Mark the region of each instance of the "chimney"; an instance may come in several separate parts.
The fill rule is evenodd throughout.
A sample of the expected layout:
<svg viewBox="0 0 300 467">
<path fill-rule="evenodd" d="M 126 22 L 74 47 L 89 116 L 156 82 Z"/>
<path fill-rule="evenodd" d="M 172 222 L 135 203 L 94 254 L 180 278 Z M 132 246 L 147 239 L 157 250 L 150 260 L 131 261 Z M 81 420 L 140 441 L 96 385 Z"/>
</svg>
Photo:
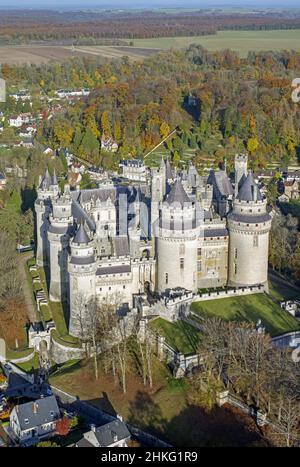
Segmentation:
<svg viewBox="0 0 300 467">
<path fill-rule="evenodd" d="M 39 403 L 35 402 L 33 404 L 33 413 L 36 414 L 37 414 L 38 410 L 38 404 Z"/>
<path fill-rule="evenodd" d="M 91 431 L 95 433 L 96 431 L 96 425 L 95 424 L 91 424 L 90 428 L 91 426 Z"/>
</svg>

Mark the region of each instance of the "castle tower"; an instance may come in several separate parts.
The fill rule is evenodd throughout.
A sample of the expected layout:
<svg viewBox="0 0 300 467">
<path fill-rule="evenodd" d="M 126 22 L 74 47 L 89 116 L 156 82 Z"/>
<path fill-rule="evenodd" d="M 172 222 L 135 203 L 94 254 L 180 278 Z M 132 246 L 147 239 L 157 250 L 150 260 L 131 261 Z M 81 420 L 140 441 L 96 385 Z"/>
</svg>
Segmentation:
<svg viewBox="0 0 300 467">
<path fill-rule="evenodd" d="M 248 156 L 245 154 L 236 154 L 235 157 L 235 196 L 239 195 L 238 194 L 239 189 L 241 185 L 247 176 L 247 170 Z"/>
<path fill-rule="evenodd" d="M 163 199 L 166 193 L 166 166 L 164 161 L 162 157 L 161 163 L 159 169 L 152 169 L 151 174 L 151 216 L 152 236 L 155 236 L 155 231 L 156 225 L 158 221 L 159 211 L 159 204 Z"/>
<path fill-rule="evenodd" d="M 197 292 L 197 245 L 200 232 L 199 221 L 198 217 L 199 211 L 196 204 L 190 201 L 180 181 L 176 180 L 165 202 L 160 204 L 159 229 L 156 240 L 157 268 L 157 290 L 161 293 L 170 288 L 182 287 L 193 292 Z"/>
<path fill-rule="evenodd" d="M 97 267 L 94 253 L 95 249 L 94 241 L 90 239 L 83 224 L 81 224 L 78 229 L 74 238 L 71 242 L 71 257 L 68 266 L 70 289 L 70 315 L 69 330 L 70 334 L 76 337 L 81 337 L 81 331 L 85 321 L 84 311 L 89 302 L 95 298 L 96 294 L 96 271 Z"/>
<path fill-rule="evenodd" d="M 71 196 L 65 194 L 52 200 L 52 212 L 49 217 L 50 225 L 48 231 L 48 238 L 50 246 L 50 288 L 49 292 L 50 300 L 55 301 L 68 301 L 68 285 L 69 281 L 67 268 L 69 240 L 73 229 L 72 204 Z"/>
<path fill-rule="evenodd" d="M 46 169 L 44 176 L 40 177 L 39 184 L 37 191 L 37 198 L 35 202 L 36 222 L 36 258 L 38 267 L 43 267 L 47 265 L 49 260 L 49 245 L 47 236 L 47 232 L 49 224 L 49 217 L 51 210 L 51 200 L 55 198 L 59 193 L 59 189 L 55 172 L 52 178 L 50 175 L 48 169 Z"/>
<path fill-rule="evenodd" d="M 250 171 L 233 202 L 233 210 L 228 214 L 229 244 L 229 285 L 237 287 L 264 284 L 267 288 L 268 255 L 269 233 L 271 226 L 271 217 L 266 211 L 267 201 L 262 195 L 255 181 Z"/>
</svg>

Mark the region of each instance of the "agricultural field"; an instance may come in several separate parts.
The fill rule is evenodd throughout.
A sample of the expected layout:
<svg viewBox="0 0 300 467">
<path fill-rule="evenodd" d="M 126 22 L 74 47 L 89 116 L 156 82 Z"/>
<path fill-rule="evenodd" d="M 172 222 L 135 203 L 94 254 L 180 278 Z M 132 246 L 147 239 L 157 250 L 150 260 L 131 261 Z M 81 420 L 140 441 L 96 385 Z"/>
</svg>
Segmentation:
<svg viewBox="0 0 300 467">
<path fill-rule="evenodd" d="M 241 56 L 245 57 L 250 50 L 256 51 L 269 50 L 278 50 L 289 49 L 300 50 L 300 30 L 270 30 L 266 31 L 219 31 L 216 35 L 177 37 L 162 37 L 143 39 L 137 39 L 133 40 L 133 46 L 77 46 L 74 48 L 70 46 L 31 45 L 15 46 L 0 46 L 0 63 L 16 64 L 20 65 L 28 63 L 33 64 L 40 64 L 52 61 L 62 62 L 73 57 L 99 57 L 105 59 L 119 59 L 125 56 L 134 61 L 142 59 L 160 51 L 170 48 L 183 48 L 187 47 L 191 44 L 199 44 L 211 51 L 229 48 L 239 52 Z"/>
<path fill-rule="evenodd" d="M 271 297 L 265 294 L 254 294 L 250 295 L 213 300 L 194 302 L 191 308 L 193 312 L 197 314 L 200 318 L 205 318 L 218 317 L 225 320 L 248 321 L 256 324 L 260 319 L 267 332 L 274 336 L 295 330 L 299 330 L 299 322 L 287 312 L 281 309 L 279 305 L 273 301 Z"/>
<path fill-rule="evenodd" d="M 73 57 L 99 57 L 105 59 L 119 59 L 127 55 L 130 60 L 139 60 L 157 52 L 157 49 L 153 48 L 133 47 L 93 46 L 79 46 L 75 48 L 68 46 L 33 46 L 27 45 L 25 46 L 4 46 L 0 47 L 0 64 L 3 63 L 22 65 L 27 63 L 36 65 L 46 63 L 53 61 L 62 62 Z"/>
<path fill-rule="evenodd" d="M 215 35 L 187 37 L 170 37 L 143 39 L 134 39 L 134 47 L 145 47 L 166 49 L 171 48 L 182 48 L 187 47 L 191 44 L 198 44 L 212 51 L 229 48 L 239 52 L 242 57 L 246 56 L 249 51 L 276 50 L 291 49 L 300 50 L 300 30 L 271 30 L 267 31 L 220 31 Z"/>
</svg>

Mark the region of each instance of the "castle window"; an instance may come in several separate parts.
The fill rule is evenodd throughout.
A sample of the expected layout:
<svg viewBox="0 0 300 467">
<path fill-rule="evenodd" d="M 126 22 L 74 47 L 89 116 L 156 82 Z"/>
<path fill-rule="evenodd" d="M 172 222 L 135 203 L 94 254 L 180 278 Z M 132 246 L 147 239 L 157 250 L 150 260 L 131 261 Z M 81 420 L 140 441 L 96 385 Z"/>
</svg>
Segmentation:
<svg viewBox="0 0 300 467">
<path fill-rule="evenodd" d="M 198 256 L 201 256 L 202 252 L 202 249 L 200 248 L 198 248 Z"/>
<path fill-rule="evenodd" d="M 200 272 L 202 271 L 202 261 L 198 261 L 197 264 L 197 271 Z"/>
<path fill-rule="evenodd" d="M 183 270 L 184 268 L 184 258 L 180 258 L 180 269 Z"/>
<path fill-rule="evenodd" d="M 127 286 L 123 285 L 123 289 L 127 288 L 125 287 Z"/>
<path fill-rule="evenodd" d="M 258 247 L 258 237 L 256 234 L 253 238 L 253 247 Z"/>
<path fill-rule="evenodd" d="M 237 274 L 237 264 L 235 264 L 234 267 L 234 273 Z"/>
<path fill-rule="evenodd" d="M 234 251 L 234 256 L 236 260 L 237 258 L 237 248 L 235 248 Z"/>
<path fill-rule="evenodd" d="M 167 286 L 168 283 L 168 273 L 166 273 L 165 276 L 165 282 Z"/>
</svg>

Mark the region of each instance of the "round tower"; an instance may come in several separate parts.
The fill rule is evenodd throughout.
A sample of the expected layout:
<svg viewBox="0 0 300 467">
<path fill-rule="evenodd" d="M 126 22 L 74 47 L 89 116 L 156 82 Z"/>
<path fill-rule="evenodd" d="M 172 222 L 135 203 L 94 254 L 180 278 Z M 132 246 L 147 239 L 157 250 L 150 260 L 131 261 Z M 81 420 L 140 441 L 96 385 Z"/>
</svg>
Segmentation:
<svg viewBox="0 0 300 467">
<path fill-rule="evenodd" d="M 70 314 L 69 331 L 72 336 L 78 337 L 82 337 L 82 330 L 84 326 L 85 318 L 85 310 L 88 303 L 96 297 L 96 273 L 97 267 L 95 257 L 95 248 L 94 241 L 90 239 L 82 223 L 78 229 L 74 238 L 71 242 L 71 257 L 68 264 L 70 291 Z"/>
<path fill-rule="evenodd" d="M 165 202 L 160 205 L 159 228 L 158 235 L 156 239 L 157 267 L 157 290 L 161 293 L 170 288 L 182 287 L 193 292 L 197 292 L 197 247 L 200 230 L 197 214 L 196 204 L 190 201 L 180 181 L 176 180 Z"/>
<path fill-rule="evenodd" d="M 50 225 L 48 229 L 48 237 L 50 248 L 50 285 L 49 296 L 51 301 L 68 301 L 68 285 L 69 281 L 67 268 L 69 240 L 73 230 L 72 203 L 71 197 L 65 193 L 64 195 L 52 200 L 52 212 L 49 217 L 49 221 Z"/>
<path fill-rule="evenodd" d="M 36 222 L 36 259 L 38 267 L 43 267 L 47 265 L 49 261 L 49 244 L 47 236 L 47 232 L 49 225 L 49 217 L 51 210 L 51 200 L 58 196 L 59 192 L 59 188 L 55 172 L 54 173 L 53 177 L 51 177 L 47 168 L 43 177 L 40 177 L 39 184 L 37 191 L 37 198 L 35 202 Z"/>
<path fill-rule="evenodd" d="M 229 244 L 229 279 L 228 284 L 235 287 L 248 286 L 262 284 L 267 288 L 268 270 L 268 260 L 269 234 L 271 226 L 271 217 L 267 212 L 267 200 L 261 193 L 250 171 L 239 190 L 238 194 L 235 198 L 233 204 L 233 210 L 228 214 Z"/>
</svg>

